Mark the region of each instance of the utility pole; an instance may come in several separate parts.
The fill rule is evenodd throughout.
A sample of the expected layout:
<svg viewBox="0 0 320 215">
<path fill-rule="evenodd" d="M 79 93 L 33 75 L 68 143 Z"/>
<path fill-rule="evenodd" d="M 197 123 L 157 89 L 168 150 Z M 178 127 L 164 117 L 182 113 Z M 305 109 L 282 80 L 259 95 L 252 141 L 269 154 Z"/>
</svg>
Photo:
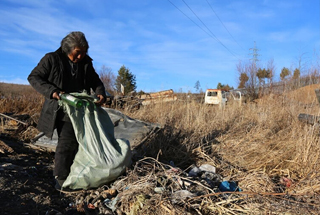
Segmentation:
<svg viewBox="0 0 320 215">
<path fill-rule="evenodd" d="M 253 62 L 255 68 L 256 68 L 256 64 L 258 60 L 259 62 L 258 56 L 260 56 L 258 53 L 259 49 L 257 49 L 256 45 L 256 41 L 254 41 L 254 48 L 252 48 L 248 49 L 253 51 L 252 52 L 250 55 L 252 55 L 252 59 L 251 59 Z"/>
<path fill-rule="evenodd" d="M 250 75 L 249 79 L 251 88 L 252 86 L 252 92 L 250 93 L 256 97 L 258 94 L 256 87 L 257 87 L 257 75 L 256 77 L 257 69 L 257 62 L 259 61 L 258 58 L 259 55 L 258 52 L 259 51 L 256 46 L 256 41 L 254 41 L 254 48 L 250 48 L 249 50 L 252 50 L 252 53 L 249 54 L 252 55 L 252 58 L 250 59 L 252 63 L 250 71 Z"/>
</svg>

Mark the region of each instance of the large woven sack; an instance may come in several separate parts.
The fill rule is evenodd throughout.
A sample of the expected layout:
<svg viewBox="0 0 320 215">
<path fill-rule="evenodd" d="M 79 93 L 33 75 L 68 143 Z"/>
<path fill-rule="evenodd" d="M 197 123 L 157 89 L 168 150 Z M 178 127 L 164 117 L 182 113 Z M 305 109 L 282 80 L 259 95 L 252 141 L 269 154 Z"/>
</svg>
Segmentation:
<svg viewBox="0 0 320 215">
<path fill-rule="evenodd" d="M 71 120 L 79 146 L 79 148 L 72 165 L 70 173 L 63 185 L 62 188 L 67 187 L 71 189 L 85 189 L 98 187 L 114 180 L 124 172 L 127 166 L 131 165 L 131 153 L 129 141 L 124 139 L 115 139 L 114 134 L 114 126 L 107 112 L 99 106 L 96 106 L 90 96 L 81 95 L 81 99 L 87 102 L 80 108 L 74 107 L 60 100 L 59 104 L 69 116 Z"/>
</svg>

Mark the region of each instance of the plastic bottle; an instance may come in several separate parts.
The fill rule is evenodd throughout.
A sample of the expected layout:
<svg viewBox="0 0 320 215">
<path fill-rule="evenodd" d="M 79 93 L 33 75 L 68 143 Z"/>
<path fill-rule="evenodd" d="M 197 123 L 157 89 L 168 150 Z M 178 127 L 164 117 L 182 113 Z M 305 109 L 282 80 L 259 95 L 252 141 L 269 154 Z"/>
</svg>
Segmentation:
<svg viewBox="0 0 320 215">
<path fill-rule="evenodd" d="M 73 106 L 77 108 L 79 108 L 83 106 L 83 101 L 80 99 L 75 97 L 75 96 L 65 93 L 61 94 L 60 93 L 60 98 L 64 101 L 68 103 L 68 104 Z"/>
</svg>

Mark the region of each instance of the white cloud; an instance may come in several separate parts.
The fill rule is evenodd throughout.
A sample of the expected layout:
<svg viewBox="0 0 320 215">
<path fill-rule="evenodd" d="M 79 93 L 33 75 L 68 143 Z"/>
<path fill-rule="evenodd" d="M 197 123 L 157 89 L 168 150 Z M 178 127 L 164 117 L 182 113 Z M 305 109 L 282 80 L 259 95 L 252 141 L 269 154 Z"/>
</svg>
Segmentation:
<svg viewBox="0 0 320 215">
<path fill-rule="evenodd" d="M 16 78 L 8 79 L 1 79 L 0 77 L 0 82 L 6 83 L 19 84 L 29 85 L 29 81 L 28 83 L 27 79 Z"/>
</svg>

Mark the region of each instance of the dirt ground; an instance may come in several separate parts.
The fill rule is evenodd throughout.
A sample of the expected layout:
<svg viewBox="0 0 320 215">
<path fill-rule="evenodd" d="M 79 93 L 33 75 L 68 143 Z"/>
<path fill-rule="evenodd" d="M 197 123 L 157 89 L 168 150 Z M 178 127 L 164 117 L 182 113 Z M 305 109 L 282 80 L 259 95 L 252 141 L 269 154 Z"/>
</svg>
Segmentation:
<svg viewBox="0 0 320 215">
<path fill-rule="evenodd" d="M 146 210 L 148 211 L 150 207 L 158 207 L 151 202 L 157 202 L 166 195 L 157 193 L 151 190 L 153 186 L 158 183 L 157 178 L 165 177 L 166 173 L 162 166 L 155 171 L 155 165 L 143 160 L 133 168 L 128 168 L 125 174 L 118 177 L 116 181 L 112 182 L 114 185 L 104 185 L 99 188 L 72 193 L 62 193 L 54 188 L 55 182 L 52 174 L 53 168 L 54 152 L 46 148 L 42 148 L 26 141 L 21 142 L 13 133 L 17 131 L 1 133 L 0 138 L 0 212 L 1 215 L 43 214 L 48 215 L 71 215 L 84 214 L 88 215 L 105 214 L 130 214 L 132 208 L 136 211 L 141 210 L 139 201 L 149 202 L 150 206 Z M 173 212 L 173 214 L 193 214 L 184 209 L 175 209 L 171 208 L 170 211 L 181 210 L 177 213 Z M 162 207 L 167 211 L 170 206 L 170 200 L 162 201 Z M 111 211 L 112 206 L 112 202 L 117 202 L 115 211 Z M 133 214 L 149 214 L 149 212 L 143 211 L 131 213 Z M 27 133 L 34 138 L 34 132 L 29 130 Z M 167 174 L 172 170 L 180 172 L 174 168 L 169 168 Z M 110 200 L 110 206 L 108 205 L 105 200 Z M 140 167 L 143 162 L 144 168 Z M 119 197 L 120 201 L 115 201 Z M 18 136 L 21 136 L 21 132 Z"/>
<path fill-rule="evenodd" d="M 54 152 L 50 152 L 32 148 L 25 144 L 5 136 L 1 135 L 0 138 L 2 143 L 0 149 L 5 153 L 0 153 L 0 208 L 1 214 L 55 214 L 58 212 L 64 213 L 68 208 L 69 204 L 73 201 L 72 196 L 67 196 L 54 189 L 54 179 L 52 175 Z M 5 147 L 4 143 L 11 148 Z"/>
<path fill-rule="evenodd" d="M 54 159 L 54 152 L 51 148 L 39 147 L 29 142 L 39 131 L 32 126 L 19 130 L 22 126 L 17 126 L 18 124 L 11 121 L 13 125 L 7 126 L 11 123 L 6 122 L 6 126 L 0 126 L 0 190 L 0 215 L 18 215 L 22 214 L 33 215 L 71 215 L 84 214 L 88 215 L 101 214 L 115 214 L 109 209 L 100 204 L 101 199 L 112 199 L 117 193 L 109 194 L 114 191 L 107 184 L 98 188 L 89 190 L 83 190 L 76 192 L 61 192 L 55 189 L 55 180 L 53 175 Z M 95 206 L 90 202 L 96 202 Z"/>
</svg>

